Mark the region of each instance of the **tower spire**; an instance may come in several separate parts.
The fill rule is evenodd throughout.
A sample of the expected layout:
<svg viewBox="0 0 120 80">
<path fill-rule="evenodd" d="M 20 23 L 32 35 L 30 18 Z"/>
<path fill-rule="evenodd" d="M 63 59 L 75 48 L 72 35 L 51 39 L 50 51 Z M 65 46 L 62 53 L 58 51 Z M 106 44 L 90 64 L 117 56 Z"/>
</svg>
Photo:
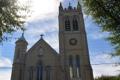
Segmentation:
<svg viewBox="0 0 120 80">
<path fill-rule="evenodd" d="M 23 31 L 21 36 L 16 42 L 16 43 L 19 42 L 24 42 L 28 44 L 24 36 L 24 31 Z"/>
<path fill-rule="evenodd" d="M 25 40 L 24 36 L 24 32 L 23 30 L 21 37 L 20 36 L 19 40 Z"/>
<path fill-rule="evenodd" d="M 71 3 L 69 1 L 69 6 L 71 6 Z"/>
<path fill-rule="evenodd" d="M 68 9 L 71 10 L 72 8 L 70 1 L 69 4 Z"/>
<path fill-rule="evenodd" d="M 24 37 L 24 32 L 23 30 L 22 37 Z"/>
<path fill-rule="evenodd" d="M 60 3 L 59 10 L 63 10 L 63 7 L 61 1 Z"/>
<path fill-rule="evenodd" d="M 79 9 L 81 9 L 81 6 L 78 0 L 77 9 L 81 10 Z"/>
</svg>

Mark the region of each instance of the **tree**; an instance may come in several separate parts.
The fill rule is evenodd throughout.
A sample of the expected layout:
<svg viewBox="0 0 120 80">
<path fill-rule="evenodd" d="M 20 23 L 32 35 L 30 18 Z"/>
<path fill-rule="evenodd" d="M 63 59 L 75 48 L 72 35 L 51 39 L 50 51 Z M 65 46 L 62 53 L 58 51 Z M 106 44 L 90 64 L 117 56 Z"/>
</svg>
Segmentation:
<svg viewBox="0 0 120 80">
<path fill-rule="evenodd" d="M 1 42 L 6 39 L 8 38 L 4 36 L 4 33 L 9 33 L 9 34 L 19 29 L 24 29 L 23 25 L 25 21 L 26 15 L 20 13 L 22 12 L 26 12 L 27 10 L 27 6 L 21 5 L 20 4 L 18 1 L 19 0 L 0 0 L 0 42 Z"/>
<path fill-rule="evenodd" d="M 118 0 L 83 0 L 82 3 L 83 1 L 84 10 L 87 15 L 91 15 L 92 16 L 94 21 L 101 27 L 102 31 L 106 31 L 110 33 L 109 37 L 106 39 L 109 40 L 114 47 L 115 48 L 115 52 L 113 52 L 115 56 L 120 56 L 120 1 Z"/>
</svg>

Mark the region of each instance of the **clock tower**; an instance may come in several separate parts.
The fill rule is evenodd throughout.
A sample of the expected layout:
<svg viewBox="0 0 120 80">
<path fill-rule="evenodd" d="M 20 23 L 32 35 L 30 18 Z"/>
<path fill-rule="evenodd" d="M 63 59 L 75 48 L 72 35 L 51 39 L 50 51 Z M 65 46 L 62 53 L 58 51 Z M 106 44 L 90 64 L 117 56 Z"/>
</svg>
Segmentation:
<svg viewBox="0 0 120 80">
<path fill-rule="evenodd" d="M 74 8 L 69 4 L 68 8 L 65 8 L 65 10 L 60 2 L 59 11 L 59 40 L 60 56 L 61 68 L 63 71 L 63 80 L 93 80 L 92 68 L 91 68 L 89 56 L 87 41 L 87 39 L 86 35 L 84 22 L 83 15 L 82 11 L 81 6 L 78 2 L 77 7 Z"/>
</svg>

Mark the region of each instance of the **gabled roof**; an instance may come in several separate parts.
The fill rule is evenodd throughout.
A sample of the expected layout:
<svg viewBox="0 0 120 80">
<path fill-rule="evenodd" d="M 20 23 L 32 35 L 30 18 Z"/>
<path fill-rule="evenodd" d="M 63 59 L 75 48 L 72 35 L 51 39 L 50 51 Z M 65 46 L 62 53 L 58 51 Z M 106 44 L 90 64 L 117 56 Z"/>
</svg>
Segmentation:
<svg viewBox="0 0 120 80">
<path fill-rule="evenodd" d="M 30 53 L 35 50 L 38 46 L 43 48 L 47 48 L 47 47 L 55 53 L 52 54 L 58 55 L 58 54 L 46 41 L 42 38 L 34 44 L 27 52 L 28 56 L 29 54 Z"/>
</svg>

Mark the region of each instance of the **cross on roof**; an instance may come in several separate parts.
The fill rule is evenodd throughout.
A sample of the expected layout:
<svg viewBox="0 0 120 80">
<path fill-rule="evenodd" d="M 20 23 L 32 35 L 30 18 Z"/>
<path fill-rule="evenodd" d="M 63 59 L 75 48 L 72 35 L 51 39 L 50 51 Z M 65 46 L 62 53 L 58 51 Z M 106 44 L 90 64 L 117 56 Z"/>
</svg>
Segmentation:
<svg viewBox="0 0 120 80">
<path fill-rule="evenodd" d="M 39 35 L 41 36 L 41 40 L 42 39 L 44 35 L 43 34 Z"/>
<path fill-rule="evenodd" d="M 71 6 L 71 2 L 69 2 L 69 6 Z"/>
<path fill-rule="evenodd" d="M 24 37 L 25 29 L 22 29 L 22 37 Z"/>
</svg>

